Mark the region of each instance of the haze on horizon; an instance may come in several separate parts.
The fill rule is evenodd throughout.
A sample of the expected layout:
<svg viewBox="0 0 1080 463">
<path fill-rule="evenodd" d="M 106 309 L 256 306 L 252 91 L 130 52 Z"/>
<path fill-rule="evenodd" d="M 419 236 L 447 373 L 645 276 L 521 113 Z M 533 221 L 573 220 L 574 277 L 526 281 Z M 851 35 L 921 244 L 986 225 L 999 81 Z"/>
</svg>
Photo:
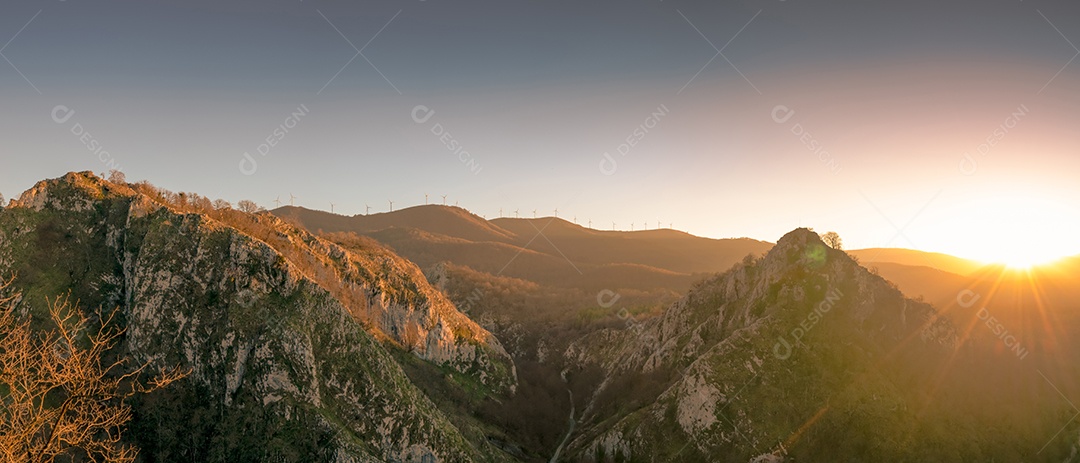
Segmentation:
<svg viewBox="0 0 1080 463">
<path fill-rule="evenodd" d="M 0 16 L 0 91 L 4 100 L 0 121 L 8 132 L 0 190 L 9 199 L 38 181 L 75 170 L 102 172 L 119 165 L 130 179 L 230 200 L 251 199 L 268 208 L 295 193 L 298 206 L 352 214 L 399 208 L 447 199 L 485 217 L 558 213 L 602 229 L 661 224 L 702 236 L 774 240 L 799 225 L 838 231 L 849 248 L 906 247 L 983 260 L 1036 261 L 1080 253 L 1080 187 L 1076 109 L 1080 98 L 1080 5 L 1064 1 L 903 3 L 745 1 L 727 5 L 671 0 L 645 3 L 385 2 L 345 5 L 328 2 L 122 2 L 107 4 L 9 2 Z"/>
</svg>

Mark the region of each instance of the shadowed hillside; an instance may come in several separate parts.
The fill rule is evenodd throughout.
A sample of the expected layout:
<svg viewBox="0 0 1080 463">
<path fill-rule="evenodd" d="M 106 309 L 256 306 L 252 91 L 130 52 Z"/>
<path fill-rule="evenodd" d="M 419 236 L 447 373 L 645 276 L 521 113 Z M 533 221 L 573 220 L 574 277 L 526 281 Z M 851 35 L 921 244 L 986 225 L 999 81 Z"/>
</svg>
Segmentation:
<svg viewBox="0 0 1080 463">
<path fill-rule="evenodd" d="M 571 437 L 567 461 L 992 461 L 1063 460 L 1075 454 L 1077 425 L 1068 419 L 1075 411 L 1060 394 L 1075 397 L 1080 390 L 1069 378 L 1076 378 L 1076 365 L 1060 364 L 1061 353 L 1027 358 L 999 354 L 992 344 L 970 343 L 964 327 L 943 316 L 929 304 L 908 299 L 885 280 L 864 269 L 843 252 L 827 248 L 812 231 L 800 229 L 787 234 L 763 259 L 748 261 L 703 282 L 657 317 L 622 329 L 597 332 L 572 345 L 566 356 L 575 366 L 570 384 L 591 380 L 597 389 L 582 403 L 584 410 Z M 1067 438 L 1053 439 L 1064 425 Z M 605 372 L 597 380 L 593 368 Z"/>
</svg>

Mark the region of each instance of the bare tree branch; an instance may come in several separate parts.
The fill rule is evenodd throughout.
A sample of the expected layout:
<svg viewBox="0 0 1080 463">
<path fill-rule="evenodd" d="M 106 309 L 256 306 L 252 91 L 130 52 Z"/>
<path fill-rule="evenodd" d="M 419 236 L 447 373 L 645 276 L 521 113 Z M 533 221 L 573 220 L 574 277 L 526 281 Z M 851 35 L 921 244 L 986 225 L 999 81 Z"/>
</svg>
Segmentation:
<svg viewBox="0 0 1080 463">
<path fill-rule="evenodd" d="M 93 320 L 74 307 L 66 295 L 48 301 L 51 329 L 34 331 L 27 316 L 17 316 L 15 307 L 18 296 L 9 291 L 12 280 L 0 281 L 0 461 L 51 462 L 62 456 L 66 458 L 79 457 L 92 461 L 111 463 L 132 462 L 139 450 L 122 441 L 122 432 L 132 415 L 126 399 L 163 388 L 189 374 L 177 367 L 145 379 L 148 362 L 128 369 L 129 358 L 105 361 L 106 356 L 126 330 L 116 325 L 117 309 L 95 312 Z M 94 320 L 96 329 L 89 329 Z"/>
</svg>

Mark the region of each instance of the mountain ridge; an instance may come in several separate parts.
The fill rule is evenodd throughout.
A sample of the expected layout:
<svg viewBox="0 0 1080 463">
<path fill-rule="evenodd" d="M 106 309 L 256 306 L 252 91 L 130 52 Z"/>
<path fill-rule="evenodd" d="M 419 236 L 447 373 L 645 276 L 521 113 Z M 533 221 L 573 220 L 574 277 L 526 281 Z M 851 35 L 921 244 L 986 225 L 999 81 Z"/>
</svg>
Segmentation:
<svg viewBox="0 0 1080 463">
<path fill-rule="evenodd" d="M 677 243 L 669 248 L 690 244 L 701 250 L 701 243 L 745 243 L 747 253 L 764 254 L 774 243 L 749 238 L 707 238 L 668 228 L 632 231 L 589 228 L 558 217 L 517 218 L 505 217 L 486 219 L 457 206 L 421 205 L 392 212 L 347 216 L 296 206 L 284 206 L 270 212 L 298 223 L 313 231 L 332 232 L 355 232 L 369 235 L 396 228 L 421 230 L 437 237 L 459 238 L 466 241 L 502 243 L 519 247 L 533 240 L 542 242 L 544 237 L 552 239 L 558 238 L 610 240 L 617 239 L 632 242 L 666 241 Z M 880 263 L 893 263 L 908 266 L 925 266 L 966 277 L 992 265 L 943 253 L 901 248 L 863 248 L 846 251 L 869 265 Z M 721 272 L 746 255 L 741 254 L 733 258 L 715 259 L 708 264 L 677 264 L 636 261 L 625 263 L 638 263 L 681 273 L 708 273 Z M 439 217 L 453 217 L 456 225 L 434 227 L 429 224 L 439 222 Z M 582 259 L 583 263 L 598 262 L 612 262 L 612 259 Z M 458 224 L 465 224 L 477 230 L 462 231 L 463 225 Z M 692 255 L 702 254 L 698 249 Z M 564 251 L 570 257 L 574 252 Z"/>
<path fill-rule="evenodd" d="M 0 272 L 15 272 L 14 287 L 23 294 L 24 307 L 33 314 L 45 309 L 39 303 L 67 290 L 85 305 L 119 306 L 126 331 L 119 347 L 138 361 L 149 361 L 156 368 L 177 364 L 193 373 L 169 390 L 133 403 L 136 420 L 131 438 L 153 459 L 183 456 L 204 461 L 264 461 L 268 459 L 319 461 L 498 461 L 508 458 L 474 426 L 444 413 L 410 381 L 393 353 L 396 344 L 466 380 L 491 389 L 513 388 L 513 363 L 491 334 L 463 316 L 426 283 L 418 269 L 375 248 L 347 250 L 285 225 L 271 216 L 257 217 L 230 210 L 212 211 L 228 221 L 248 220 L 245 231 L 193 210 L 199 205 L 172 206 L 168 200 L 199 200 L 188 194 L 160 202 L 163 192 L 143 185 L 117 185 L 87 173 L 72 173 L 59 179 L 41 181 L 0 213 Z M 315 275 L 323 270 L 346 289 L 325 287 L 327 279 Z M 177 436 L 176 422 L 186 426 L 187 438 Z"/>
</svg>

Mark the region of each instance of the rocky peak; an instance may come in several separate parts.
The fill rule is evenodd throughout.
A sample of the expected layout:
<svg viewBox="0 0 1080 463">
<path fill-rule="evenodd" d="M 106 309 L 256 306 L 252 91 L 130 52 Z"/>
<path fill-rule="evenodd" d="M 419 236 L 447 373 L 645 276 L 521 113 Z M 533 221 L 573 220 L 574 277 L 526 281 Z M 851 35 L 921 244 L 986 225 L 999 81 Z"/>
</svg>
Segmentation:
<svg viewBox="0 0 1080 463">
<path fill-rule="evenodd" d="M 628 388 L 642 379 L 665 374 L 673 379 L 651 404 L 638 411 L 612 417 L 595 414 L 608 405 L 594 402 L 586 409 L 584 420 L 598 423 L 571 444 L 578 455 L 621 454 L 631 460 L 641 455 L 640 441 L 686 440 L 700 455 L 743 454 L 748 462 L 760 445 L 771 445 L 786 436 L 771 436 L 768 430 L 755 428 L 771 413 L 783 413 L 782 406 L 763 405 L 772 394 L 805 394 L 800 390 L 827 391 L 840 385 L 849 372 L 897 361 L 897 353 L 912 352 L 907 358 L 943 359 L 951 353 L 957 344 L 956 328 L 929 305 L 905 298 L 892 284 L 864 269 L 843 251 L 827 247 L 815 232 L 802 227 L 784 235 L 764 257 L 746 259 L 729 270 L 701 282 L 657 318 L 637 323 L 627 329 L 599 332 L 572 345 L 565 354 L 572 363 L 598 365 L 609 373 L 601 388 Z M 821 376 L 838 364 L 847 365 L 840 376 Z M 888 388 L 872 392 L 885 398 Z M 757 383 L 761 389 L 742 389 Z M 898 370 L 911 365 L 896 363 Z"/>
<path fill-rule="evenodd" d="M 40 211 L 45 208 L 79 211 L 88 209 L 97 200 L 124 195 L 128 196 L 136 194 L 131 189 L 121 185 L 115 185 L 98 177 L 91 172 L 71 172 L 60 178 L 40 181 L 13 201 L 10 207 L 22 207 Z"/>
<path fill-rule="evenodd" d="M 783 249 L 789 247 L 800 247 L 812 244 L 824 244 L 817 233 L 808 228 L 800 227 L 788 232 L 779 239 L 773 249 Z"/>
</svg>

